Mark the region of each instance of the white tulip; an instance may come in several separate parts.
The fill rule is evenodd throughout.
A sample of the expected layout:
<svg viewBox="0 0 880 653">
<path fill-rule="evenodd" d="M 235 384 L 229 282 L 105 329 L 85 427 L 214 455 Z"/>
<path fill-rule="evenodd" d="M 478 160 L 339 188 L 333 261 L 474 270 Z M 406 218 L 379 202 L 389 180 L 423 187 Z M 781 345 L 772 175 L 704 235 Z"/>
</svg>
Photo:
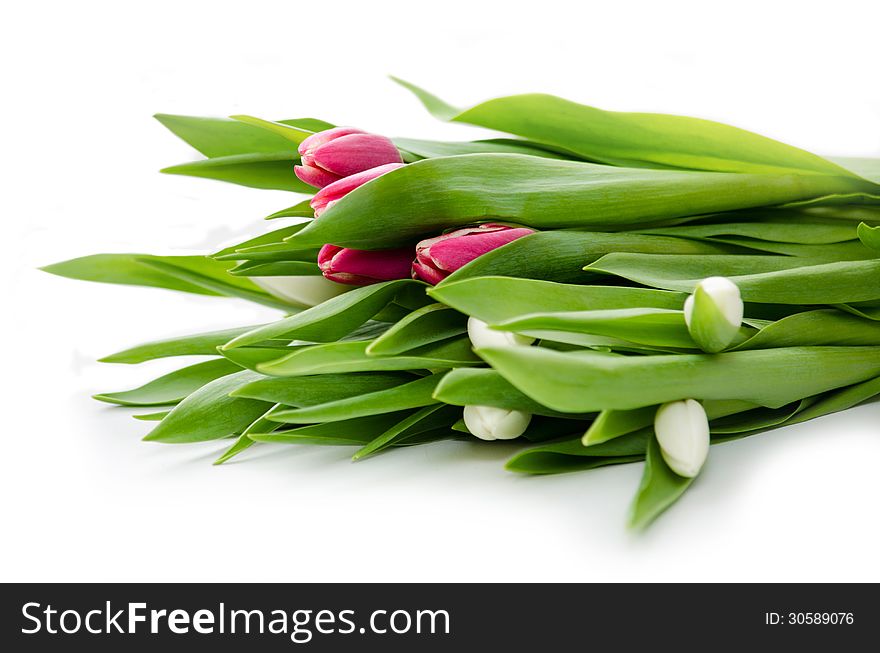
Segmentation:
<svg viewBox="0 0 880 653">
<path fill-rule="evenodd" d="M 710 353 L 715 353 L 723 350 L 734 340 L 742 323 L 744 308 L 739 289 L 731 280 L 724 277 L 709 277 L 698 283 L 693 294 L 686 299 L 684 306 L 684 318 L 691 336 L 701 349 Z"/>
<path fill-rule="evenodd" d="M 474 348 L 504 347 L 507 346 L 530 346 L 536 339 L 506 331 L 501 331 L 490 328 L 488 324 L 474 317 L 469 317 L 467 325 L 468 335 Z"/>
<path fill-rule="evenodd" d="M 297 275 L 295 276 L 277 276 L 249 277 L 254 283 L 276 297 L 283 300 L 300 306 L 311 307 L 321 303 L 326 300 L 352 289 L 354 287 L 329 280 L 320 275 Z"/>
<path fill-rule="evenodd" d="M 694 477 L 698 474 L 708 455 L 710 443 L 710 433 L 707 415 L 702 405 L 693 398 L 664 404 L 657 410 L 654 421 L 654 430 L 663 458 L 672 471 L 683 477 Z"/>
<path fill-rule="evenodd" d="M 488 406 L 465 406 L 463 413 L 464 422 L 471 434 L 483 440 L 509 440 L 518 437 L 524 433 L 530 422 L 532 415 L 525 412 Z"/>
</svg>

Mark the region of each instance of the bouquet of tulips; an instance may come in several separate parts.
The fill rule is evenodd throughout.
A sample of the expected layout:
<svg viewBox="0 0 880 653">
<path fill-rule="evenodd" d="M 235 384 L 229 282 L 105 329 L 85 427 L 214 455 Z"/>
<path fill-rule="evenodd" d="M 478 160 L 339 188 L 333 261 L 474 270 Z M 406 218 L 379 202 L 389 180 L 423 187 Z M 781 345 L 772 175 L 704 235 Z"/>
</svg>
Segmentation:
<svg viewBox="0 0 880 653">
<path fill-rule="evenodd" d="M 205 256 L 99 254 L 52 265 L 46 270 L 67 277 L 246 299 L 281 310 L 278 321 L 150 342 L 106 357 L 103 361 L 130 364 L 169 356 L 200 355 L 208 358 L 131 390 L 98 395 L 96 399 L 126 406 L 161 407 L 137 418 L 158 422 L 145 440 L 178 444 L 231 438 L 218 464 L 264 442 L 357 447 L 353 459 L 445 439 L 514 440 L 523 446 L 506 465 L 514 473 L 549 474 L 645 460 L 629 522 L 647 525 L 689 488 L 714 445 L 849 408 L 880 395 L 880 226 L 880 160 L 825 158 L 731 126 L 680 116 L 607 112 L 547 95 L 505 96 L 462 111 L 403 81 L 437 118 L 485 127 L 511 136 L 464 143 L 391 138 L 310 118 L 268 121 L 244 115 L 223 119 L 157 115 L 166 127 L 206 156 L 163 171 L 312 196 L 267 217 L 281 226 Z"/>
</svg>

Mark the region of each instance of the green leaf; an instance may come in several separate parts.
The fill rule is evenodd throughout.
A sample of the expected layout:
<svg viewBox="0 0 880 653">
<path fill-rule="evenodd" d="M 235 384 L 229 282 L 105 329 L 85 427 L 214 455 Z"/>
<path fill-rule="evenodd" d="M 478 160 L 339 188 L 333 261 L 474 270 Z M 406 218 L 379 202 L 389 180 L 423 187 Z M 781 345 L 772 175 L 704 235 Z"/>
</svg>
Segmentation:
<svg viewBox="0 0 880 653">
<path fill-rule="evenodd" d="M 518 223 L 541 230 L 566 228 L 595 229 L 641 228 L 688 216 L 753 207 L 768 206 L 861 190 L 867 182 L 839 177 L 713 173 L 622 168 L 512 154 L 475 154 L 422 160 L 384 174 L 349 193 L 292 238 L 300 243 L 317 246 L 327 243 L 362 249 L 377 249 L 407 245 L 419 237 L 490 218 Z"/>
<path fill-rule="evenodd" d="M 820 345 L 880 345 L 880 323 L 863 319 L 856 316 L 831 309 L 822 309 L 797 313 L 770 324 L 736 348 L 741 349 L 763 349 L 785 347 Z"/>
<path fill-rule="evenodd" d="M 648 525 L 680 498 L 695 479 L 678 476 L 668 467 L 662 457 L 656 438 L 652 437 L 648 443 L 647 454 L 643 476 L 637 494 L 631 507 L 629 521 L 631 527 L 638 528 L 643 528 Z"/>
<path fill-rule="evenodd" d="M 134 364 L 156 359 L 168 357 L 190 355 L 216 355 L 218 347 L 233 338 L 241 334 L 254 329 L 258 325 L 254 325 L 181 336 L 145 343 L 101 358 L 99 362 Z"/>
<path fill-rule="evenodd" d="M 859 175 L 864 178 L 880 184 L 880 158 L 854 157 L 828 157 L 829 160 Z"/>
<path fill-rule="evenodd" d="M 175 404 L 202 386 L 217 378 L 240 371 L 240 367 L 224 359 L 217 359 L 191 365 L 162 376 L 138 388 L 120 392 L 95 394 L 93 398 L 102 401 L 127 406 L 151 406 Z"/>
<path fill-rule="evenodd" d="M 410 382 L 385 389 L 337 399 L 329 399 L 317 404 L 278 411 L 272 414 L 271 419 L 278 422 L 304 424 L 334 421 L 383 413 L 419 408 L 437 403 L 432 394 L 443 374 L 434 374 Z"/>
<path fill-rule="evenodd" d="M 406 315 L 370 344 L 366 351 L 368 355 L 379 356 L 396 355 L 410 350 L 462 334 L 467 333 L 467 316 L 442 304 L 434 304 L 425 306 Z"/>
<path fill-rule="evenodd" d="M 396 298 L 408 288 L 412 291 L 417 288 L 424 288 L 424 284 L 411 280 L 397 280 L 357 288 L 290 317 L 261 327 L 231 340 L 222 349 L 227 350 L 248 345 L 258 344 L 266 340 L 282 337 L 321 342 L 332 342 L 350 333 L 363 324 Z"/>
<path fill-rule="evenodd" d="M 863 222 L 858 225 L 857 234 L 860 241 L 867 247 L 876 251 L 880 250 L 880 227 L 872 227 Z"/>
<path fill-rule="evenodd" d="M 246 279 L 238 279 L 228 274 L 231 263 L 216 261 L 206 256 L 158 256 L 143 254 L 96 254 L 46 266 L 41 269 L 47 272 L 72 279 L 109 283 L 163 288 L 205 295 L 240 297 L 277 308 L 281 307 L 290 310 L 289 305 L 280 303 Z"/>
<path fill-rule="evenodd" d="M 242 242 L 222 249 L 211 255 L 211 258 L 218 259 L 223 259 L 228 258 L 234 260 L 233 256 L 238 256 L 240 251 L 270 245 L 278 245 L 283 244 L 285 238 L 294 234 L 304 227 L 306 223 L 300 223 L 272 230 L 256 237 L 250 238 Z M 240 258 L 249 258 L 244 256 Z"/>
<path fill-rule="evenodd" d="M 602 443 L 652 425 L 658 406 L 654 405 L 626 410 L 603 410 L 591 425 L 581 440 L 584 447 Z M 710 400 L 702 402 L 709 420 L 715 420 L 755 409 L 756 405 L 752 403 L 735 400 Z"/>
<path fill-rule="evenodd" d="M 540 330 L 551 330 L 612 336 L 631 342 L 651 345 L 686 348 L 694 348 L 694 342 L 689 333 L 681 311 L 651 308 L 629 308 L 623 309 L 577 311 L 565 312 L 536 312 L 493 324 L 494 328 L 528 334 Z"/>
<path fill-rule="evenodd" d="M 527 142 L 511 139 L 495 139 L 467 142 L 450 142 L 400 138 L 394 138 L 394 142 L 398 147 L 422 158 L 431 158 L 478 153 L 509 153 L 559 159 L 566 157 Z"/>
<path fill-rule="evenodd" d="M 629 409 L 686 398 L 703 399 L 737 399 L 771 407 L 779 407 L 801 398 L 862 381 L 880 374 L 880 347 L 795 347 L 748 351 L 738 351 L 712 355 L 690 354 L 627 356 L 589 351 L 558 352 L 538 347 L 477 350 L 479 354 L 517 388 L 538 402 L 560 412 L 584 412 L 608 409 Z"/>
<path fill-rule="evenodd" d="M 275 135 L 296 146 L 297 146 L 314 132 L 308 130 L 302 129 L 298 127 L 280 122 L 269 121 L 247 115 L 235 115 L 229 117 L 233 120 L 251 126 L 256 127 Z"/>
<path fill-rule="evenodd" d="M 155 114 L 155 118 L 177 136 L 207 157 L 211 158 L 250 153 L 275 153 L 285 151 L 298 158 L 296 143 L 264 129 L 231 119 L 187 116 L 167 114 Z"/>
<path fill-rule="evenodd" d="M 720 243 L 704 242 L 688 239 L 625 233 L 606 233 L 563 230 L 537 233 L 514 241 L 478 257 L 455 272 L 441 283 L 444 285 L 468 278 L 484 276 L 505 276 L 565 282 L 576 282 L 585 283 L 597 277 L 594 273 L 582 270 L 584 265 L 612 252 L 628 252 L 670 254 L 691 254 L 695 255 L 735 253 L 737 248 Z"/>
<path fill-rule="evenodd" d="M 603 466 L 633 462 L 644 458 L 648 439 L 653 436 L 652 429 L 642 429 L 636 432 L 621 436 L 607 442 L 586 447 L 582 445 L 580 435 L 575 435 L 563 440 L 537 446 L 518 453 L 507 462 L 506 468 L 512 471 L 531 474 L 553 474 L 587 470 Z"/>
<path fill-rule="evenodd" d="M 243 347 L 230 350 L 226 350 L 218 348 L 219 353 L 225 358 L 231 361 L 240 367 L 254 371 L 256 371 L 258 365 L 266 362 L 275 360 L 295 350 L 295 347 L 280 346 L 276 344 L 271 344 L 270 346 L 260 347 Z"/>
<path fill-rule="evenodd" d="M 535 401 L 516 388 L 496 371 L 489 369 L 477 369 L 459 368 L 452 371 L 444 377 L 434 393 L 435 398 L 445 403 L 459 406 L 474 405 L 492 406 L 512 410 L 518 410 L 537 415 L 573 418 L 586 417 L 555 411 Z"/>
<path fill-rule="evenodd" d="M 506 277 L 475 277 L 457 281 L 447 281 L 427 291 L 429 296 L 463 313 L 491 324 L 503 322 L 527 314 L 542 312 L 609 310 L 645 307 L 650 308 L 680 310 L 687 296 L 683 293 L 637 288 L 610 286 L 590 286 Z"/>
<path fill-rule="evenodd" d="M 691 292 L 702 279 L 711 276 L 726 276 L 738 286 L 743 299 L 750 302 L 797 304 L 833 304 L 880 299 L 880 260 L 851 261 L 811 264 L 808 260 L 778 256 L 690 256 L 641 254 L 637 255 L 623 253 L 606 255 L 590 266 L 590 270 L 622 277 L 634 282 L 663 289 Z"/>
<path fill-rule="evenodd" d="M 255 441 L 288 444 L 349 445 L 364 445 L 400 421 L 408 412 L 402 413 L 388 413 L 310 425 L 267 433 L 253 433 L 249 436 Z"/>
<path fill-rule="evenodd" d="M 150 441 L 169 443 L 187 443 L 219 439 L 240 433 L 272 406 L 268 402 L 231 397 L 230 392 L 260 377 L 249 371 L 243 371 L 216 379 L 188 396 L 169 413 L 144 439 Z"/>
<path fill-rule="evenodd" d="M 281 190 L 308 194 L 312 194 L 315 189 L 296 178 L 293 167 L 299 160 L 298 154 L 295 159 L 289 152 L 276 152 L 239 154 L 212 158 L 170 166 L 159 170 L 165 174 L 182 175 L 217 180 L 260 189 Z"/>
<path fill-rule="evenodd" d="M 256 442 L 249 437 L 250 433 L 264 430 L 270 430 L 276 425 L 267 419 L 269 414 L 278 406 L 271 408 L 253 422 L 243 431 L 234 444 L 230 447 L 219 457 L 214 461 L 213 465 L 219 465 L 224 463 L 253 446 Z"/>
<path fill-rule="evenodd" d="M 429 405 L 413 413 L 385 431 L 360 449 L 353 455 L 352 460 L 356 461 L 375 454 L 411 436 L 433 429 L 438 426 L 447 426 L 453 424 L 456 418 L 447 408 L 441 405 Z"/>
<path fill-rule="evenodd" d="M 322 273 L 316 262 L 292 261 L 244 261 L 229 271 L 231 275 L 238 277 L 273 276 L 317 276 Z"/>
<path fill-rule="evenodd" d="M 171 412 L 169 411 L 161 411 L 157 412 L 149 413 L 145 414 L 133 415 L 134 419 L 145 421 L 160 421 Z"/>
<path fill-rule="evenodd" d="M 832 221 L 808 222 L 803 219 L 792 219 L 791 221 L 779 222 L 771 220 L 763 220 L 744 222 L 724 222 L 708 224 L 692 224 L 652 228 L 639 231 L 646 234 L 699 239 L 737 236 L 781 243 L 790 243 L 820 245 L 839 243 L 853 240 L 856 235 L 851 224 Z M 729 216 L 722 215 L 715 217 L 729 220 Z"/>
<path fill-rule="evenodd" d="M 307 199 L 290 207 L 275 212 L 269 215 L 264 219 L 269 220 L 290 217 L 295 217 L 314 218 L 314 209 L 310 206 L 311 199 Z"/>
<path fill-rule="evenodd" d="M 828 393 L 817 401 L 796 414 L 784 423 L 787 424 L 795 424 L 853 407 L 870 399 L 877 397 L 880 392 L 880 377 L 878 377 Z"/>
<path fill-rule="evenodd" d="M 289 312 L 297 310 L 288 303 L 277 299 L 265 292 L 246 278 L 238 278 L 225 271 L 221 275 L 218 270 L 213 271 L 216 276 L 209 276 L 198 271 L 194 271 L 156 258 L 152 258 L 144 261 L 145 264 L 169 275 L 209 290 L 219 295 L 244 299 L 263 305 Z"/>
<path fill-rule="evenodd" d="M 257 365 L 258 372 L 272 376 L 299 376 L 317 374 L 333 374 L 355 372 L 436 369 L 483 364 L 481 360 L 473 354 L 468 338 L 459 338 L 441 342 L 409 351 L 402 355 L 378 357 L 366 354 L 369 342 L 338 342 L 300 348 L 282 358 Z"/>
<path fill-rule="evenodd" d="M 857 177 L 853 173 L 817 155 L 735 127 L 703 119 L 661 114 L 610 112 L 544 94 L 517 95 L 490 100 L 464 111 L 455 108 L 412 84 L 394 79 L 414 93 L 432 114 L 442 120 L 463 122 L 514 134 L 545 144 L 564 148 L 588 159 L 618 165 L 679 168 L 744 173 L 800 173 Z"/>
<path fill-rule="evenodd" d="M 313 376 L 274 378 L 263 378 L 243 386 L 232 392 L 233 396 L 264 400 L 285 405 L 298 407 L 311 406 L 390 389 L 412 381 L 416 377 L 406 374 L 378 373 L 365 373 L 363 374 L 330 374 Z"/>
</svg>

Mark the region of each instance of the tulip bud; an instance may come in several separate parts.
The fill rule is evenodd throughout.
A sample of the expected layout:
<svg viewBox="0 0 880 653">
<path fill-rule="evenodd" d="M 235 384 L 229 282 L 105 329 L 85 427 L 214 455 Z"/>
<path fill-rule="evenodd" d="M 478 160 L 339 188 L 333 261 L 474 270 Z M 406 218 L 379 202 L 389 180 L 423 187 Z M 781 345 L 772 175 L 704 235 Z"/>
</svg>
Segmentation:
<svg viewBox="0 0 880 653">
<path fill-rule="evenodd" d="M 681 476 L 691 478 L 698 474 L 707 457 L 710 444 L 710 430 L 706 412 L 700 403 L 692 399 L 664 403 L 657 411 L 654 421 L 654 430 L 663 458 L 672 471 Z"/>
<path fill-rule="evenodd" d="M 342 178 L 322 188 L 313 198 L 310 203 L 315 212 L 316 217 L 350 192 L 362 185 L 390 171 L 403 167 L 403 163 L 391 163 L 383 165 L 352 175 Z"/>
<path fill-rule="evenodd" d="M 520 411 L 487 406 L 478 406 L 465 406 L 463 412 L 464 422 L 470 433 L 483 440 L 508 440 L 516 438 L 523 434 L 529 425 L 531 418 L 531 414 Z"/>
<path fill-rule="evenodd" d="M 351 287 L 331 281 L 320 275 L 296 275 L 292 276 L 281 276 L 249 277 L 254 283 L 276 297 L 296 305 L 307 307 L 312 307 L 351 289 Z"/>
<path fill-rule="evenodd" d="M 492 223 L 486 223 L 475 227 L 463 228 L 419 242 L 416 247 L 416 259 L 412 267 L 412 276 L 431 284 L 437 284 L 450 274 L 481 255 L 524 236 L 534 233 L 532 229 Z"/>
<path fill-rule="evenodd" d="M 684 316 L 690 334 L 699 347 L 708 353 L 715 353 L 724 350 L 735 338 L 742 323 L 744 307 L 738 286 L 725 277 L 709 277 L 698 283 L 693 294 L 686 299 L 684 306 Z"/>
<path fill-rule="evenodd" d="M 473 347 L 476 348 L 493 347 L 516 346 L 529 346 L 536 340 L 533 338 L 509 332 L 491 329 L 487 323 L 473 317 L 469 317 L 467 324 L 467 332 Z"/>
<path fill-rule="evenodd" d="M 315 133 L 304 140 L 297 149 L 301 156 L 302 166 L 295 166 L 295 173 L 305 183 L 321 188 L 348 176 L 390 163 L 402 163 L 402 157 L 399 151 L 390 139 L 380 135 L 365 133 L 352 127 L 339 127 Z"/>
<path fill-rule="evenodd" d="M 412 248 L 404 248 L 385 250 L 360 250 L 338 247 L 327 243 L 318 253 L 318 264 L 325 278 L 335 282 L 350 285 L 367 285 L 384 281 L 408 278 L 413 256 Z"/>
</svg>

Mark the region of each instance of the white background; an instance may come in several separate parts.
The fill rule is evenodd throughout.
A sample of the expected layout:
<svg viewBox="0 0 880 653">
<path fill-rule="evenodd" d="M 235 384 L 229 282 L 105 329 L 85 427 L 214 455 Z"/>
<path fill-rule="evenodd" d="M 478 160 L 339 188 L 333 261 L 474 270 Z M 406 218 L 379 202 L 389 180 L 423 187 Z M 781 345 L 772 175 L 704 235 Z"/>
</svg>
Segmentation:
<svg viewBox="0 0 880 653">
<path fill-rule="evenodd" d="M 501 469 L 513 446 L 447 443 L 398 451 L 353 465 L 349 449 L 259 446 L 222 468 L 210 464 L 226 444 L 172 446 L 138 441 L 150 426 L 88 396 L 94 392 L 130 388 L 172 367 L 167 361 L 135 366 L 98 365 L 93 359 L 148 339 L 273 319 L 274 312 L 241 302 L 67 281 L 34 270 L 40 265 L 93 252 L 136 251 L 163 253 L 203 252 L 266 228 L 260 217 L 293 203 L 290 195 L 155 173 L 160 167 L 196 157 L 150 117 L 153 112 L 211 115 L 249 113 L 274 119 L 310 115 L 394 136 L 468 138 L 482 131 L 434 122 L 407 93 L 384 78 L 391 73 L 411 80 L 462 106 L 500 94 L 545 90 L 609 109 L 677 112 L 726 121 L 826 154 L 880 156 L 880 86 L 877 82 L 877 27 L 880 15 L 877 2 L 466 2 L 177 2 L 17 2 L 5 8 L 0 32 L 3 218 L 2 449 L 0 473 L 0 580 L 182 581 L 479 580 L 797 580 L 880 581 L 877 466 L 880 455 L 879 404 L 713 449 L 705 472 L 685 498 L 641 538 L 625 531 L 625 513 L 640 476 L 640 464 L 546 478 L 521 478 Z"/>
</svg>

